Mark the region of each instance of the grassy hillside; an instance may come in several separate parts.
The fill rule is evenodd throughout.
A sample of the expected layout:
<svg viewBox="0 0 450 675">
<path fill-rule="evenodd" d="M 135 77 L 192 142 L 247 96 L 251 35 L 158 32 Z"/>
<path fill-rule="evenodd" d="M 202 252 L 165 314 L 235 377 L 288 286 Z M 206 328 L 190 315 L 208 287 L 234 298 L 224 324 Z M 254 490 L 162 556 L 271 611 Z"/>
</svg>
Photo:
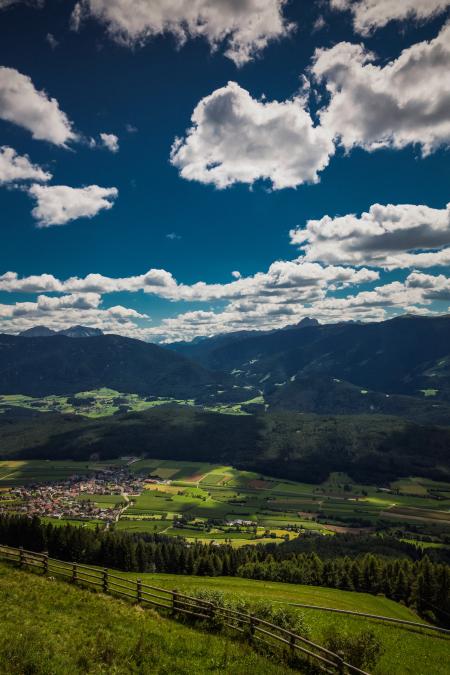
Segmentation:
<svg viewBox="0 0 450 675">
<path fill-rule="evenodd" d="M 6 565 L 0 565 L 0 605 L 2 609 L 2 620 L 0 624 L 0 675 L 56 675 L 132 673 L 188 674 L 195 673 L 229 673 L 238 675 L 249 672 L 271 675 L 292 672 L 281 665 L 275 665 L 257 654 L 250 648 L 238 642 L 191 629 L 161 617 L 153 611 L 130 606 L 124 602 L 83 590 L 71 587 L 67 583 L 50 581 L 31 574 L 17 571 Z"/>
<path fill-rule="evenodd" d="M 447 675 L 450 652 L 450 638 L 419 629 L 409 628 L 358 617 L 340 615 L 301 608 L 297 610 L 304 615 L 305 623 L 311 628 L 311 639 L 323 644 L 325 635 L 332 625 L 345 635 L 353 635 L 366 630 L 372 630 L 382 643 L 384 652 L 372 674 L 376 675 Z M 146 574 L 142 575 L 121 573 L 129 577 L 141 576 L 147 583 L 170 589 L 174 588 L 189 593 L 204 589 L 221 592 L 237 597 L 275 603 L 303 603 L 376 614 L 419 622 L 424 622 L 408 608 L 385 597 L 332 589 L 225 577 L 191 577 L 163 574 Z"/>
</svg>

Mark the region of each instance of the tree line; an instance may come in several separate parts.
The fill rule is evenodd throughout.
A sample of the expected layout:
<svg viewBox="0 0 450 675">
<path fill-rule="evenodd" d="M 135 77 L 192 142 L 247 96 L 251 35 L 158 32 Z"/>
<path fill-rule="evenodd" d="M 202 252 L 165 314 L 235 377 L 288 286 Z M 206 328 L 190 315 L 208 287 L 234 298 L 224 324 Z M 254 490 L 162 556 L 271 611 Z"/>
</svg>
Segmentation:
<svg viewBox="0 0 450 675">
<path fill-rule="evenodd" d="M 25 516 L 0 515 L 0 543 L 36 551 L 47 551 L 51 558 L 115 568 L 125 571 L 167 573 L 206 576 L 239 576 L 252 579 L 321 586 L 383 595 L 412 607 L 423 616 L 450 626 L 450 566 L 442 562 L 432 562 L 426 554 L 419 559 L 412 559 L 399 552 L 397 557 L 376 554 L 359 550 L 356 555 L 321 556 L 314 551 L 296 552 L 289 546 L 269 544 L 243 547 L 236 549 L 229 545 L 190 543 L 180 537 L 171 537 L 160 534 L 138 535 L 97 528 L 82 528 L 69 525 L 58 526 Z"/>
<path fill-rule="evenodd" d="M 276 560 L 271 553 L 262 561 L 246 562 L 238 568 L 238 575 L 246 578 L 289 583 L 324 586 L 338 589 L 380 594 L 410 606 L 424 616 L 446 624 L 450 623 L 450 568 L 447 564 L 434 563 L 426 556 L 414 562 L 406 558 L 395 559 L 385 558 L 369 553 L 353 558 L 347 556 L 322 560 L 316 553 L 291 554 L 287 559 Z"/>
</svg>

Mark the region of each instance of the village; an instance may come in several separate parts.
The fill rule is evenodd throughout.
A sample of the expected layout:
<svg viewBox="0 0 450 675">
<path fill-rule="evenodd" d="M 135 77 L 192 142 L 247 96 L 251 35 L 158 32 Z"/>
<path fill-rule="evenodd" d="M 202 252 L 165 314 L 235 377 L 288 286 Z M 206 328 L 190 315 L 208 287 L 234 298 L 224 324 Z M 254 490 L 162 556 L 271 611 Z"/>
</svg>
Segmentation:
<svg viewBox="0 0 450 675">
<path fill-rule="evenodd" d="M 8 494 L 8 498 L 0 501 L 0 512 L 11 511 L 18 514 L 59 519 L 94 520 L 103 521 L 107 524 L 117 522 L 123 512 L 130 504 L 132 499 L 140 495 L 145 485 L 145 479 L 130 472 L 128 468 L 105 469 L 89 477 L 76 474 L 62 481 L 43 484 L 24 485 L 12 488 Z"/>
</svg>

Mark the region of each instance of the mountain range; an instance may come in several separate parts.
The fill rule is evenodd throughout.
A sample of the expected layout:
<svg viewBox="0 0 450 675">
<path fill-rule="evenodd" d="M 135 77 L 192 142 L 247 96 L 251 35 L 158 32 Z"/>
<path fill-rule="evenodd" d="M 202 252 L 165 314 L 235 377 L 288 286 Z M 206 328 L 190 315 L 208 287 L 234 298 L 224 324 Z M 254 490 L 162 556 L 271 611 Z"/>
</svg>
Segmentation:
<svg viewBox="0 0 450 675">
<path fill-rule="evenodd" d="M 450 425 L 450 316 L 427 317 L 405 316 L 378 323 L 344 323 L 321 325 L 313 320 L 304 320 L 294 327 L 265 332 L 244 331 L 161 346 L 115 335 L 89 334 L 92 329 L 77 326 L 55 335 L 37 326 L 38 337 L 30 331 L 18 336 L 0 335 L 0 393 L 45 396 L 52 394 L 67 394 L 107 387 L 126 393 L 194 400 L 199 405 L 221 402 L 257 400 L 261 410 L 282 410 L 322 414 L 372 414 L 393 415 L 423 423 Z"/>
<path fill-rule="evenodd" d="M 0 457 L 85 459 L 94 456 L 105 458 L 137 453 L 150 457 L 224 462 L 271 475 L 321 483 L 331 471 L 344 471 L 357 480 L 385 482 L 401 476 L 418 475 L 447 480 L 450 473 L 450 317 L 408 317 L 377 323 L 320 325 L 310 320 L 282 330 L 241 332 L 161 346 L 117 335 L 88 335 L 85 328 L 70 329 L 66 335 L 39 331 L 41 335 L 0 335 L 0 394 L 26 394 L 30 396 L 68 395 L 106 387 L 124 393 L 136 393 L 145 398 L 166 397 L 180 402 L 115 414 L 96 421 L 71 413 L 22 407 L 13 401 L 0 413 Z M 251 414 L 228 414 L 236 408 Z"/>
<path fill-rule="evenodd" d="M 103 335 L 103 331 L 100 329 L 77 325 L 59 331 L 55 331 L 45 326 L 40 325 L 25 330 L 19 333 L 19 336 L 24 337 L 49 337 L 57 335 L 62 335 L 75 338 L 86 337 L 91 337 L 101 335 Z"/>
<path fill-rule="evenodd" d="M 153 344 L 116 335 L 99 335 L 77 339 L 63 335 L 55 335 L 48 337 L 27 337 L 2 334 L 0 338 L 0 394 L 22 394 L 38 397 L 54 394 L 63 395 L 107 387 L 123 392 L 178 398 L 197 398 L 202 401 L 211 394 L 229 389 L 233 397 L 233 377 L 211 371 L 183 356 Z"/>
<path fill-rule="evenodd" d="M 231 334 L 214 337 L 193 343 L 175 343 L 168 347 L 210 369 L 231 373 L 236 381 L 260 389 L 267 404 L 272 408 L 329 414 L 347 414 L 378 413 L 404 416 L 417 421 L 426 420 L 441 424 L 450 424 L 450 316 L 427 317 L 403 316 L 388 321 L 373 323 L 342 323 L 326 325 L 303 323 L 291 328 L 264 333 Z"/>
</svg>

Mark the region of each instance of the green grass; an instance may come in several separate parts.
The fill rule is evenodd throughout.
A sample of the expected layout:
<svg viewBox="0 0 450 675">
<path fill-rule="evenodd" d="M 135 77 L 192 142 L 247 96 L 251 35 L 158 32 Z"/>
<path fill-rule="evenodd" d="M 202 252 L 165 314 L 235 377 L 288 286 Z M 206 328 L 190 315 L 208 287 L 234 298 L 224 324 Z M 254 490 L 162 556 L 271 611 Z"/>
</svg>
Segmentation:
<svg viewBox="0 0 450 675">
<path fill-rule="evenodd" d="M 174 404 L 191 407 L 196 405 L 194 399 L 178 399 L 170 397 L 157 397 L 148 399 L 137 394 L 124 393 L 104 387 L 99 389 L 79 392 L 72 397 L 52 395 L 44 397 L 32 397 L 24 395 L 0 395 L 0 414 L 12 407 L 16 407 L 44 412 L 70 413 L 93 419 L 107 417 L 115 414 L 120 411 L 139 412 L 169 404 Z M 241 407 L 251 404 L 261 404 L 265 402 L 262 396 L 257 397 L 238 403 L 220 403 L 208 406 L 200 406 L 202 409 L 226 414 L 241 415 L 248 415 Z"/>
<path fill-rule="evenodd" d="M 223 577 L 193 577 L 163 574 L 146 574 L 142 575 L 120 573 L 133 578 L 141 576 L 146 583 L 169 589 L 175 588 L 188 594 L 200 588 L 218 590 L 235 596 L 256 599 L 274 603 L 303 603 L 375 614 L 419 622 L 424 622 L 408 608 L 385 597 L 334 589 Z M 311 638 L 320 643 L 327 628 L 332 625 L 350 634 L 354 634 L 367 629 L 373 630 L 383 644 L 384 652 L 372 675 L 447 675 L 450 650 L 450 638 L 424 630 L 388 624 L 381 621 L 335 614 L 321 611 L 301 608 L 297 610 L 302 613 L 311 629 Z"/>
<path fill-rule="evenodd" d="M 288 668 L 279 664 L 275 665 L 238 641 L 192 629 L 160 616 L 151 609 L 146 610 L 109 597 L 72 587 L 68 583 L 47 580 L 38 576 L 15 570 L 5 565 L 0 565 L 0 605 L 2 609 L 2 620 L 0 624 L 0 675 L 60 675 L 141 673 L 178 674 L 229 673 L 236 674 L 251 673 L 272 675 L 290 672 Z"/>
<path fill-rule="evenodd" d="M 52 395 L 40 398 L 21 395 L 0 395 L 0 413 L 12 407 L 17 407 L 44 412 L 70 413 L 94 419 L 106 417 L 113 415 L 121 410 L 125 410 L 129 412 L 139 412 L 157 406 L 173 403 L 191 406 L 195 404 L 193 399 L 184 400 L 160 397 L 152 400 L 147 400 L 137 394 L 126 394 L 105 387 L 95 390 L 85 391 L 76 393 L 73 397 Z"/>
</svg>

